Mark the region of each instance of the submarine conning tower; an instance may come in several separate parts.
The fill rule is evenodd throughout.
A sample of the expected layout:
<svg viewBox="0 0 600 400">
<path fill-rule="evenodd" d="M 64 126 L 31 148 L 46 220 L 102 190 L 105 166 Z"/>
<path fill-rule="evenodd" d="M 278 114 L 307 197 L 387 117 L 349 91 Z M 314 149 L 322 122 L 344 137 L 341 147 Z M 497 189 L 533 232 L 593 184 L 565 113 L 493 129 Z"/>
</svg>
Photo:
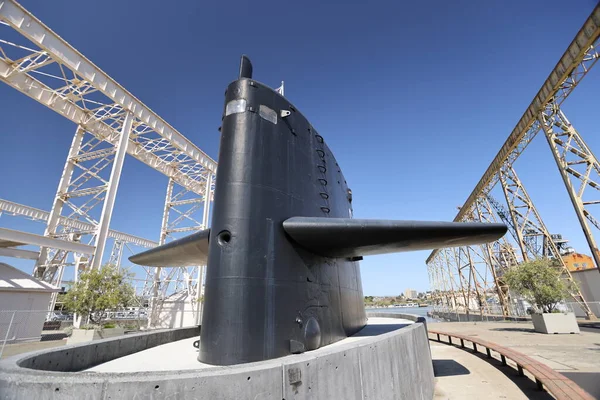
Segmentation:
<svg viewBox="0 0 600 400">
<path fill-rule="evenodd" d="M 290 102 L 278 92 L 252 79 L 252 65 L 245 55 L 241 61 L 239 78 L 228 86 L 226 93 L 211 227 L 130 257 L 131 261 L 139 265 L 166 267 L 208 264 L 199 360 L 207 364 L 228 365 L 265 360 L 315 349 L 354 334 L 366 324 L 359 261 L 363 256 L 485 243 L 496 240 L 506 233 L 507 227 L 502 224 L 467 222 L 410 221 L 379 219 L 352 219 L 352 196 L 339 165 L 322 137 Z"/>
<path fill-rule="evenodd" d="M 306 251 L 290 240 L 283 228 L 283 221 L 293 217 L 348 218 L 352 215 L 351 195 L 339 166 L 323 139 L 304 116 L 284 97 L 272 89 L 252 79 L 252 65 L 247 57 L 242 57 L 239 79 L 229 84 L 226 91 L 209 244 L 204 311 L 202 322 L 199 361 L 210 364 L 227 365 L 264 360 L 315 349 L 353 334 L 367 324 L 358 262 L 342 258 L 327 258 Z"/>
</svg>

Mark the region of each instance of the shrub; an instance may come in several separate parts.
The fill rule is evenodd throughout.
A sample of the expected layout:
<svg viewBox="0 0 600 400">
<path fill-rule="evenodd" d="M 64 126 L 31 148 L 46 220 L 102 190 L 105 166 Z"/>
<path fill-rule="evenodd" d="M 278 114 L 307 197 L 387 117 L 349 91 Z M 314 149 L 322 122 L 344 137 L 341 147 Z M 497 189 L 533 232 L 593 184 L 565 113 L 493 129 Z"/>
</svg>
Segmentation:
<svg viewBox="0 0 600 400">
<path fill-rule="evenodd" d="M 114 309 L 126 306 L 132 302 L 134 298 L 134 288 L 125 280 L 128 276 L 123 272 L 110 265 L 106 265 L 99 269 L 90 269 L 82 273 L 79 280 L 74 284 L 66 294 L 64 299 L 66 308 L 79 314 L 83 317 L 88 318 L 93 323 L 97 324 L 107 317 L 106 310 Z"/>
<path fill-rule="evenodd" d="M 569 286 L 574 285 L 573 282 L 566 283 L 561 277 L 561 272 L 557 265 L 558 261 L 545 258 L 542 258 L 531 261 L 525 262 L 517 266 L 512 267 L 503 277 L 511 290 L 519 294 L 532 304 L 538 312 L 552 313 L 555 309 L 558 303 L 566 298 L 569 294 Z"/>
</svg>

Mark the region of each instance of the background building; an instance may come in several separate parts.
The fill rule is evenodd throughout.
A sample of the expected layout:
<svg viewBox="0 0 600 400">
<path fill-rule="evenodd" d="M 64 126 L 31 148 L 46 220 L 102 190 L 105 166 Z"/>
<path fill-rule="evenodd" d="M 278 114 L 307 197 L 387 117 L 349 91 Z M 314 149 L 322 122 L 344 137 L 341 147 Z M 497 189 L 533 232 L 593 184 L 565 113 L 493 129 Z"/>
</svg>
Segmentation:
<svg viewBox="0 0 600 400">
<path fill-rule="evenodd" d="M 7 338 L 8 343 L 29 340 L 35 340 L 40 339 L 44 323 L 48 313 L 47 309 L 53 292 L 59 292 L 60 289 L 39 280 L 5 263 L 0 263 L 0 338 Z"/>
</svg>

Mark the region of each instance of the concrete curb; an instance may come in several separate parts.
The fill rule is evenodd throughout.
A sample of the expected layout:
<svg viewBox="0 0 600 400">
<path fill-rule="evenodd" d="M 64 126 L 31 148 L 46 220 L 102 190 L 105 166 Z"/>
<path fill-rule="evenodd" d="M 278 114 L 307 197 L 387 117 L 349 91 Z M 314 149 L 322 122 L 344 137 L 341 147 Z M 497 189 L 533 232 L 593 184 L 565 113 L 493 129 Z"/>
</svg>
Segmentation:
<svg viewBox="0 0 600 400">
<path fill-rule="evenodd" d="M 92 358 L 99 357 L 104 361 L 132 353 L 131 349 L 143 349 L 150 344 L 155 345 L 181 339 L 193 336 L 195 328 L 191 328 L 137 335 L 128 338 L 112 339 L 86 344 L 16 356 L 0 361 L 0 391 L 2 399 L 32 398 L 38 400 L 55 398 L 59 395 L 61 399 L 116 399 L 127 398 L 162 399 L 168 397 L 172 399 L 265 399 L 363 399 L 367 398 L 432 399 L 434 390 L 434 378 L 426 331 L 423 324 L 413 324 L 394 331 L 341 345 L 334 345 L 312 352 L 261 362 L 196 370 L 125 373 L 64 372 L 68 367 L 81 370 L 97 364 Z M 45 365 L 46 361 L 50 366 L 44 370 L 32 370 L 30 366 Z M 393 318 L 403 318 L 396 313 Z M 126 352 L 118 349 L 127 348 Z"/>
<path fill-rule="evenodd" d="M 429 342 L 427 322 L 425 317 L 412 314 L 400 313 L 371 312 L 373 311 L 367 313 L 367 317 L 373 317 L 396 318 L 400 318 L 410 320 L 414 322 L 423 324 L 426 338 L 427 338 L 429 353 L 431 357 L 431 347 Z"/>
<path fill-rule="evenodd" d="M 51 372 L 61 372 L 70 373 L 84 370 L 105 362 L 156 346 L 195 336 L 200 335 L 200 326 L 131 334 L 122 336 L 78 344 L 64 346 L 57 348 L 16 355 L 0 361 L 0 375 L 5 372 L 16 371 L 34 371 L 38 373 Z"/>
</svg>

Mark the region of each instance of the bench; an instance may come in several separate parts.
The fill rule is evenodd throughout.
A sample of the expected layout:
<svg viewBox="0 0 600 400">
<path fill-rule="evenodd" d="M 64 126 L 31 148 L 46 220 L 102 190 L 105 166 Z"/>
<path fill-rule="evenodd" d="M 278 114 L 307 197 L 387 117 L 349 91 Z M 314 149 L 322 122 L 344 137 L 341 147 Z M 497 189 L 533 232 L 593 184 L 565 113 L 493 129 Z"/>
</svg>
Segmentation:
<svg viewBox="0 0 600 400">
<path fill-rule="evenodd" d="M 507 366 L 507 359 L 512 360 L 516 365 L 518 374 L 525 377 L 524 370 L 530 373 L 534 378 L 539 390 L 545 389 L 558 400 L 593 400 L 594 398 L 570 379 L 542 363 L 531 358 L 519 352 L 503 346 L 471 336 L 444 332 L 436 330 L 428 330 L 429 340 L 436 340 L 437 342 L 460 346 L 460 348 L 465 349 L 465 342 L 470 342 L 474 352 L 478 352 L 478 346 L 484 348 L 488 358 L 493 358 L 492 351 L 499 354 L 502 365 Z M 441 341 L 444 336 L 448 338 L 447 342 Z M 432 339 L 430 335 L 434 335 L 437 337 Z"/>
<path fill-rule="evenodd" d="M 61 327 L 61 321 L 45 321 L 43 325 L 42 331 L 43 330 L 59 330 Z"/>
</svg>

